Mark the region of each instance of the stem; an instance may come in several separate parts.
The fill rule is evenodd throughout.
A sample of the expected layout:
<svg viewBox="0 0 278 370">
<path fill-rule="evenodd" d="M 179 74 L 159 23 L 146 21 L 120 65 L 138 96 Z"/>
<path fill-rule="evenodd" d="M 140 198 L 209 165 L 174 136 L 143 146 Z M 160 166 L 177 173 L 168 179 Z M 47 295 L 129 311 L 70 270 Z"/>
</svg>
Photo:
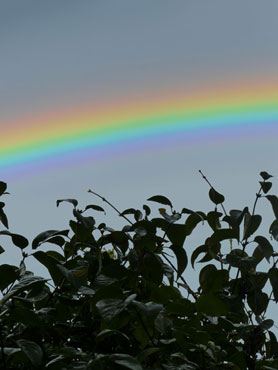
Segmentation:
<svg viewBox="0 0 278 370">
<path fill-rule="evenodd" d="M 128 222 L 132 225 L 134 224 L 124 215 L 122 215 L 122 214 L 113 204 L 108 201 L 103 197 L 97 193 L 89 189 L 88 192 L 93 194 L 100 198 L 100 199 L 106 203 L 117 212 L 120 217 L 122 217 Z"/>
<path fill-rule="evenodd" d="M 207 178 L 200 169 L 199 172 L 204 180 L 205 180 L 212 190 L 213 189 L 214 189 L 213 185 L 211 184 Z M 225 215 L 226 217 L 227 215 L 225 208 L 222 203 L 220 205 Z"/>
</svg>

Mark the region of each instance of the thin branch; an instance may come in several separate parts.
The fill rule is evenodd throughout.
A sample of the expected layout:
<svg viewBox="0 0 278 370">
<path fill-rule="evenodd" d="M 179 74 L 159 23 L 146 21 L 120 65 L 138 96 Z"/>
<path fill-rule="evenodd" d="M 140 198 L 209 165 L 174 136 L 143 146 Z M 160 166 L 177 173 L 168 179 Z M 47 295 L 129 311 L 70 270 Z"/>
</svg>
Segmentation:
<svg viewBox="0 0 278 370">
<path fill-rule="evenodd" d="M 90 189 L 89 188 L 88 192 L 93 194 L 100 198 L 102 201 L 106 203 L 117 212 L 120 217 L 122 217 L 128 222 L 132 225 L 134 224 L 124 215 L 122 215 L 122 214 L 113 204 L 108 201 L 103 197 L 97 193 L 93 191 Z"/>
</svg>

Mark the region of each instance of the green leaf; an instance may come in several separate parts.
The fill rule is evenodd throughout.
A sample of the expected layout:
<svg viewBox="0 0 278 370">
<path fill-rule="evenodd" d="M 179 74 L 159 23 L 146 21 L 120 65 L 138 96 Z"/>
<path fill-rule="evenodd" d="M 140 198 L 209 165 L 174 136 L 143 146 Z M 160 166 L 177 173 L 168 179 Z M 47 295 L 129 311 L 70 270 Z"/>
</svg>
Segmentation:
<svg viewBox="0 0 278 370">
<path fill-rule="evenodd" d="M 248 213 L 246 213 L 244 217 L 244 222 L 245 220 L 244 227 L 243 238 L 244 240 L 248 239 L 251 235 L 255 233 L 259 227 L 262 221 L 262 217 L 259 215 L 252 215 L 252 216 Z"/>
<path fill-rule="evenodd" d="M 132 294 L 132 295 L 128 297 L 123 301 L 124 300 L 110 298 L 99 300 L 96 304 L 96 306 L 101 315 L 106 321 L 110 321 L 116 316 L 122 312 L 127 306 L 129 304 L 136 298 L 136 294 Z"/>
<path fill-rule="evenodd" d="M 208 246 L 206 245 L 203 245 L 199 246 L 199 247 L 195 249 L 191 256 L 191 263 L 193 270 L 194 268 L 195 260 L 196 260 L 198 256 L 202 253 L 207 253 L 208 251 Z"/>
<path fill-rule="evenodd" d="M 254 241 L 258 243 L 259 245 L 260 250 L 262 254 L 266 259 L 269 263 L 270 258 L 273 254 L 274 253 L 272 245 L 270 243 L 265 237 L 261 236 L 256 236 L 258 237 L 255 237 Z"/>
<path fill-rule="evenodd" d="M 31 361 L 32 365 L 36 367 L 40 367 L 43 357 L 43 353 L 41 347 L 36 343 L 35 342 L 23 339 L 20 339 L 16 341 L 17 345 L 19 346 L 29 359 Z"/>
<path fill-rule="evenodd" d="M 85 211 L 89 209 L 92 209 L 97 211 L 104 212 L 104 214 L 106 214 L 104 209 L 101 207 L 97 205 L 87 205 L 85 209 Z"/>
<path fill-rule="evenodd" d="M 219 219 L 222 215 L 222 213 L 214 211 L 207 213 L 207 221 L 211 228 L 215 231 L 218 229 L 222 228 L 221 227 Z"/>
<path fill-rule="evenodd" d="M 209 193 L 209 197 L 213 203 L 217 205 L 218 204 L 220 204 L 224 202 L 225 198 L 222 194 L 218 193 L 214 188 L 210 188 Z"/>
<path fill-rule="evenodd" d="M 0 196 L 4 194 L 7 188 L 7 184 L 4 182 L 0 181 Z"/>
<path fill-rule="evenodd" d="M 162 311 L 164 307 L 162 306 L 164 305 L 156 303 L 150 302 L 144 303 L 133 300 L 132 305 L 134 306 L 149 319 L 152 319 L 158 315 L 158 313 Z"/>
<path fill-rule="evenodd" d="M 251 308 L 255 315 L 259 315 L 263 313 L 266 309 L 268 305 L 268 296 L 267 294 L 262 292 L 258 289 L 255 289 L 248 292 L 247 299 L 248 304 L 250 308 Z"/>
<path fill-rule="evenodd" d="M 270 282 L 273 290 L 273 293 L 275 301 L 278 302 L 278 269 L 275 267 L 274 267 L 270 269 L 268 273 Z"/>
<path fill-rule="evenodd" d="M 144 255 L 143 262 L 141 269 L 142 274 L 145 279 L 149 280 L 158 285 L 160 285 L 162 281 L 163 277 L 163 265 L 161 261 L 157 255 L 153 253 L 149 252 L 148 252 Z"/>
<path fill-rule="evenodd" d="M 277 196 L 273 195 L 266 195 L 266 197 L 270 202 L 275 216 L 278 221 L 278 200 Z"/>
<path fill-rule="evenodd" d="M 199 211 L 197 212 L 192 213 L 194 214 L 190 214 L 186 220 L 185 224 L 186 226 L 186 235 L 190 235 L 195 228 L 201 221 L 203 224 L 205 219 L 206 221 L 206 216 L 203 212 L 199 212 Z"/>
<path fill-rule="evenodd" d="M 133 370 L 143 370 L 142 366 L 140 364 L 136 358 L 130 355 L 117 353 L 109 356 L 111 361 L 126 368 Z"/>
<path fill-rule="evenodd" d="M 56 203 L 57 207 L 58 207 L 60 203 L 65 202 L 67 202 L 73 204 L 74 208 L 76 208 L 78 204 L 78 201 L 74 199 L 60 199 L 62 200 L 57 200 Z"/>
<path fill-rule="evenodd" d="M 177 278 L 179 278 L 187 267 L 188 261 L 187 255 L 185 251 L 182 247 L 176 245 L 172 245 L 170 248 L 174 253 L 176 257 L 177 263 L 177 269 L 178 273 Z"/>
<path fill-rule="evenodd" d="M 7 264 L 2 264 L 4 265 L 0 265 L 0 290 L 2 291 L 6 288 L 12 283 L 13 283 L 17 280 L 18 276 L 17 270 L 18 270 L 16 266 L 9 265 Z"/>
<path fill-rule="evenodd" d="M 74 208 L 73 213 L 74 215 L 77 219 L 82 225 L 86 230 L 90 231 L 90 232 L 94 230 L 95 221 L 93 217 L 86 217 L 82 216 L 80 212 L 75 209 Z"/>
<path fill-rule="evenodd" d="M 46 231 L 41 233 L 37 235 L 34 239 L 32 243 L 32 249 L 35 249 L 42 244 L 46 242 L 51 242 L 49 239 L 59 235 L 68 236 L 69 230 L 61 230 L 63 231 L 55 230 L 48 230 Z"/>
<path fill-rule="evenodd" d="M 5 231 L 0 231 L 0 234 L 5 235 L 7 235 L 11 237 L 14 245 L 22 249 L 26 248 L 27 247 L 29 243 L 27 239 L 24 237 L 18 234 L 16 234 L 12 233 L 8 231 L 3 230 Z"/>
<path fill-rule="evenodd" d="M 159 195 L 157 195 L 152 197 L 146 200 L 151 201 L 152 201 L 162 204 L 170 206 L 171 208 L 173 207 L 171 201 L 167 198 L 165 196 Z"/>
<path fill-rule="evenodd" d="M 147 217 L 148 216 L 151 214 L 151 210 L 150 207 L 146 206 L 148 205 L 143 205 L 143 208 Z"/>
<path fill-rule="evenodd" d="M 278 240 L 278 220 L 274 220 L 270 226 L 269 231 L 269 232 L 277 242 Z"/>
<path fill-rule="evenodd" d="M 57 266 L 59 264 L 59 260 L 58 260 L 49 254 L 51 253 L 47 252 L 38 251 L 34 253 L 33 252 L 33 256 L 43 265 L 47 268 L 49 273 L 52 278 L 55 285 L 57 286 L 61 281 L 63 277 L 63 276 L 61 272 Z"/>
<path fill-rule="evenodd" d="M 228 307 L 226 303 L 218 297 L 212 292 L 208 292 L 210 293 L 204 293 L 200 295 L 195 304 L 196 305 L 196 309 L 200 312 L 202 312 L 210 316 L 222 316 L 227 314 L 228 312 Z"/>
<path fill-rule="evenodd" d="M 6 215 L 2 208 L 0 208 L 0 220 L 4 226 L 8 229 L 9 228 L 8 225 L 8 220 Z"/>
<path fill-rule="evenodd" d="M 268 193 L 268 192 L 271 188 L 272 187 L 272 183 L 270 182 L 260 182 L 260 184 L 262 188 L 262 189 L 265 194 Z"/>
<path fill-rule="evenodd" d="M 265 180 L 267 180 L 272 177 L 273 177 L 273 176 L 269 174 L 265 171 L 261 171 L 263 172 L 260 172 L 261 177 Z"/>
<path fill-rule="evenodd" d="M 268 320 L 264 320 L 260 325 L 264 330 L 268 330 L 274 325 L 274 321 L 271 319 L 266 319 Z"/>
<path fill-rule="evenodd" d="M 187 235 L 187 226 L 182 224 L 171 224 L 171 226 L 170 227 L 169 225 L 165 231 L 167 236 L 173 245 L 181 247 L 183 246 L 185 239 Z"/>
</svg>

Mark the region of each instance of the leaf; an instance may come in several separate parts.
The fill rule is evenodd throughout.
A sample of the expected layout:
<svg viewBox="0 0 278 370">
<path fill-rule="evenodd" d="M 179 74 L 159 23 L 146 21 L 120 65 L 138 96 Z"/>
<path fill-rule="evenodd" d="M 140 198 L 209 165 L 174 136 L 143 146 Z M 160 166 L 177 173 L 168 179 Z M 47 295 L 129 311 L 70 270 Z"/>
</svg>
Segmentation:
<svg viewBox="0 0 278 370">
<path fill-rule="evenodd" d="M 110 321 L 116 316 L 124 310 L 127 306 L 130 303 L 136 298 L 136 294 L 132 294 L 131 296 L 127 297 L 124 301 L 120 299 L 109 298 L 100 300 L 96 303 L 96 306 L 101 315 L 106 321 Z"/>
<path fill-rule="evenodd" d="M 269 174 L 265 171 L 261 171 L 263 172 L 260 172 L 260 176 L 265 180 L 267 180 L 272 177 L 273 177 L 273 176 Z"/>
<path fill-rule="evenodd" d="M 109 356 L 111 360 L 117 364 L 129 369 L 134 370 L 143 370 L 142 367 L 136 358 L 130 355 L 117 353 L 118 354 L 113 354 Z"/>
<path fill-rule="evenodd" d="M 179 278 L 180 277 L 186 268 L 188 263 L 188 260 L 187 255 L 185 251 L 182 247 L 176 245 L 172 245 L 170 248 L 174 253 L 176 257 L 177 263 L 177 273 L 178 271 L 177 278 Z"/>
<path fill-rule="evenodd" d="M 167 198 L 165 196 L 159 195 L 157 195 L 152 197 L 146 200 L 151 201 L 152 201 L 160 203 L 166 205 L 170 206 L 171 208 L 173 207 L 171 201 Z"/>
<path fill-rule="evenodd" d="M 143 208 L 147 217 L 148 216 L 151 214 L 151 210 L 147 205 L 143 205 Z"/>
<path fill-rule="evenodd" d="M 260 325 L 264 330 L 268 330 L 274 325 L 274 321 L 271 319 L 266 319 L 268 320 L 264 320 Z"/>
<path fill-rule="evenodd" d="M 165 231 L 167 236 L 173 245 L 175 245 L 181 247 L 183 246 L 185 239 L 187 235 L 187 229 L 186 225 L 182 224 L 171 224 L 171 226 L 168 226 L 166 231 L 165 229 Z"/>
<path fill-rule="evenodd" d="M 260 182 L 260 184 L 262 188 L 262 189 L 265 194 L 268 193 L 268 192 L 271 188 L 272 187 L 272 183 L 270 182 Z"/>
<path fill-rule="evenodd" d="M 163 266 L 161 261 L 157 255 L 149 252 L 145 254 L 143 259 L 142 274 L 144 278 L 151 281 L 157 285 L 160 285 L 162 281 L 163 277 Z"/>
<path fill-rule="evenodd" d="M 200 246 L 194 250 L 194 251 L 191 256 L 191 264 L 193 269 L 194 269 L 194 265 L 195 261 L 200 254 L 203 253 L 207 253 L 208 249 L 208 246 L 206 245 L 202 245 Z"/>
<path fill-rule="evenodd" d="M 205 219 L 206 221 L 206 215 L 202 212 L 195 212 L 192 214 L 190 214 L 186 220 L 185 224 L 186 226 L 186 234 L 189 235 L 190 235 L 195 228 L 201 221 L 203 224 Z"/>
<path fill-rule="evenodd" d="M 225 198 L 222 194 L 218 193 L 214 188 L 210 188 L 209 193 L 209 197 L 213 203 L 218 204 L 220 204 L 224 202 Z"/>
<path fill-rule="evenodd" d="M 97 211 L 104 212 L 104 214 L 106 214 L 104 209 L 101 207 L 97 205 L 87 205 L 85 209 L 85 211 L 89 209 L 92 209 Z"/>
<path fill-rule="evenodd" d="M 78 201 L 74 199 L 60 199 L 62 200 L 57 200 L 56 203 L 57 207 L 58 207 L 60 203 L 65 202 L 67 202 L 73 204 L 74 208 L 76 208 L 78 204 Z"/>
<path fill-rule="evenodd" d="M 0 196 L 4 194 L 7 188 L 7 184 L 4 182 L 0 181 Z"/>
<path fill-rule="evenodd" d="M 255 315 L 259 315 L 263 313 L 266 309 L 268 305 L 268 296 L 267 294 L 262 292 L 258 289 L 254 289 L 256 290 L 249 291 L 247 297 L 247 301 L 250 308 L 251 308 Z"/>
<path fill-rule="evenodd" d="M 5 235 L 7 235 L 11 237 L 13 242 L 13 244 L 22 249 L 26 248 L 27 247 L 29 243 L 27 239 L 24 237 L 18 234 L 10 233 L 12 232 L 7 231 L 3 230 L 5 231 L 0 231 L 0 234 Z"/>
<path fill-rule="evenodd" d="M 278 240 L 278 220 L 274 220 L 271 225 L 269 229 L 269 232 L 277 242 Z"/>
<path fill-rule="evenodd" d="M 36 343 L 35 342 L 23 339 L 20 339 L 16 341 L 17 344 L 22 350 L 24 352 L 31 362 L 33 366 L 38 367 L 41 365 L 43 357 L 43 353 L 41 347 Z"/>
<path fill-rule="evenodd" d="M 0 265 L 0 290 L 2 291 L 10 285 L 10 284 L 15 282 L 18 277 L 17 268 L 18 267 L 6 264 L 2 264 L 4 265 Z"/>
<path fill-rule="evenodd" d="M 274 252 L 273 249 L 272 245 L 270 243 L 265 237 L 261 236 L 256 236 L 258 237 L 255 237 L 254 241 L 258 243 L 260 248 L 260 250 L 262 254 L 266 259 L 269 262 L 270 257 L 272 256 Z"/>
<path fill-rule="evenodd" d="M 278 200 L 277 196 L 273 195 L 266 195 L 266 197 L 270 202 L 272 206 L 273 211 L 276 218 L 278 221 Z"/>
<path fill-rule="evenodd" d="M 244 222 L 245 220 L 244 227 L 243 238 L 244 240 L 248 239 L 251 235 L 255 233 L 259 227 L 262 221 L 262 217 L 259 215 L 252 215 L 252 216 L 248 213 L 246 213 L 244 217 Z"/>
<path fill-rule="evenodd" d="M 53 281 L 56 286 L 60 283 L 63 276 L 61 272 L 58 268 L 57 266 L 59 263 L 59 261 L 47 252 L 38 251 L 34 253 L 33 252 L 33 256 L 43 265 L 47 268 L 50 275 L 53 280 Z"/>
<path fill-rule="evenodd" d="M 200 295 L 195 304 L 198 311 L 206 314 L 210 316 L 222 316 L 227 314 L 228 312 L 228 307 L 224 301 L 223 301 L 212 292 L 208 292 L 210 293 L 204 293 Z"/>
<path fill-rule="evenodd" d="M 133 300 L 132 305 L 134 306 L 149 319 L 152 319 L 158 315 L 158 313 L 162 311 L 164 307 L 162 304 L 155 303 L 151 302 L 144 303 Z"/>
<path fill-rule="evenodd" d="M 59 235 L 68 236 L 69 230 L 61 230 L 63 231 L 55 230 L 48 230 L 46 231 L 41 233 L 37 235 L 34 239 L 32 243 L 32 249 L 35 249 L 42 244 L 46 242 L 49 242 L 49 239 L 54 237 L 55 236 Z"/>
<path fill-rule="evenodd" d="M 74 215 L 77 219 L 82 225 L 85 229 L 91 232 L 94 228 L 95 222 L 94 218 L 89 216 L 90 217 L 86 217 L 82 216 L 80 212 L 75 209 L 74 208 L 73 213 Z"/>
<path fill-rule="evenodd" d="M 6 215 L 2 208 L 0 208 L 0 220 L 4 226 L 8 229 L 9 228 L 8 225 L 8 220 Z"/>
<path fill-rule="evenodd" d="M 278 302 L 278 269 L 274 267 L 270 269 L 268 273 L 270 282 L 273 290 L 273 293 L 275 301 Z"/>
</svg>

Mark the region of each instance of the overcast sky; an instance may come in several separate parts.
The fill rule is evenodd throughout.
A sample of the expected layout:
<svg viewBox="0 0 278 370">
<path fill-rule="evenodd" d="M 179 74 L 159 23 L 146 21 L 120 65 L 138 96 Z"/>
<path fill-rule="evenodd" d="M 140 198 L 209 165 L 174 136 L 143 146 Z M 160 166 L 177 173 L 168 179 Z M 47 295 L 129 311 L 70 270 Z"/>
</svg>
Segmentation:
<svg viewBox="0 0 278 370">
<path fill-rule="evenodd" d="M 100 100 L 111 101 L 145 92 L 166 91 L 171 88 L 187 89 L 194 86 L 239 83 L 244 79 L 276 79 L 278 75 L 277 19 L 278 9 L 278 0 L 213 0 L 207 1 L 185 0 L 109 0 L 23 0 L 0 0 L 0 127 L 4 129 L 7 121 L 37 114 L 43 114 Z M 117 157 L 101 158 L 63 168 L 37 172 L 10 181 L 8 185 L 11 195 L 6 199 L 11 231 L 21 233 L 31 239 L 40 232 L 48 229 L 67 228 L 72 208 L 64 203 L 58 210 L 54 204 L 58 198 L 77 198 L 82 205 L 97 203 L 87 191 L 90 187 L 105 196 L 121 209 L 140 206 L 149 196 L 162 193 L 172 199 L 177 208 L 210 209 L 211 205 L 207 198 L 208 188 L 198 173 L 199 167 L 205 172 L 217 189 L 227 196 L 227 207 L 238 208 L 243 207 L 254 200 L 259 172 L 265 170 L 277 175 L 277 136 L 266 135 L 258 138 L 238 137 L 228 140 L 211 139 L 192 145 L 164 145 L 155 150 L 139 149 L 133 152 L 125 152 Z M 14 249 L 9 249 L 2 259 L 8 262 L 11 255 L 15 258 L 15 264 L 19 258 Z M 110 210 L 105 222 L 120 225 L 120 221 Z M 6 246 L 6 240 L 1 240 L 0 244 Z M 274 192 L 278 186 L 275 178 Z"/>
</svg>

